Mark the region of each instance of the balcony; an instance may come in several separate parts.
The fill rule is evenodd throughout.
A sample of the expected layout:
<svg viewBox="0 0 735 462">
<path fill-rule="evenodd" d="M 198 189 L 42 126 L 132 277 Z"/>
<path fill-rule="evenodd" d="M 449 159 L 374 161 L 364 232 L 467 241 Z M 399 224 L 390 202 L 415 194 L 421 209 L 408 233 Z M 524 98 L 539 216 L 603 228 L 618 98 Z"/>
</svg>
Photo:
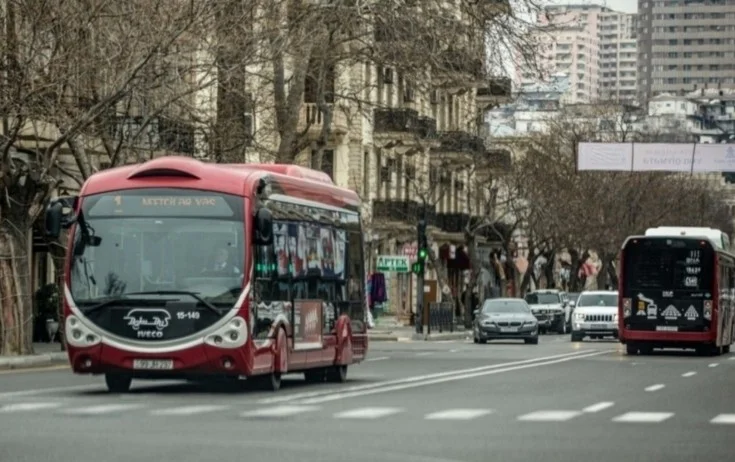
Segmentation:
<svg viewBox="0 0 735 462">
<path fill-rule="evenodd" d="M 307 129 L 307 135 L 311 138 L 317 138 L 321 136 L 325 121 L 324 112 L 319 109 L 316 103 L 302 103 L 300 110 L 300 114 L 298 130 L 302 132 Z M 334 135 L 343 135 L 349 132 L 349 125 L 347 116 L 339 107 L 333 104 L 327 104 L 331 109 L 331 118 L 330 133 Z"/>
<path fill-rule="evenodd" d="M 146 118 L 141 116 L 115 116 L 107 132 L 111 137 L 122 142 L 126 146 L 144 150 L 159 151 L 167 151 L 176 153 L 193 154 L 195 150 L 195 127 L 191 124 L 162 117 L 150 119 L 145 127 Z"/>
<path fill-rule="evenodd" d="M 448 131 L 440 133 L 440 145 L 437 151 L 446 152 L 460 152 L 474 154 L 485 152 L 485 147 L 484 140 L 479 137 L 463 131 Z"/>
<path fill-rule="evenodd" d="M 420 117 L 417 111 L 412 109 L 376 109 L 374 112 L 374 132 L 380 133 L 402 134 L 422 138 L 429 138 L 435 136 L 436 130 L 436 122 L 433 118 L 427 117 Z"/>
<path fill-rule="evenodd" d="M 509 103 L 511 99 L 512 87 L 510 78 L 502 77 L 497 78 L 491 78 L 482 85 L 477 88 L 477 105 L 486 109 L 491 109 L 501 104 L 505 104 Z"/>
<path fill-rule="evenodd" d="M 424 206 L 420 203 L 415 201 L 399 199 L 377 199 L 373 201 L 373 222 L 393 223 L 398 222 L 415 225 L 416 221 L 424 217 L 430 225 L 434 223 L 436 219 L 435 207 L 431 205 Z"/>
<path fill-rule="evenodd" d="M 472 81 L 482 79 L 484 72 L 484 65 L 483 60 L 467 50 L 463 50 L 451 48 L 442 52 L 440 58 L 440 72 L 468 77 Z"/>
<path fill-rule="evenodd" d="M 441 213 L 436 215 L 435 226 L 444 232 L 453 233 L 462 233 L 470 220 L 470 215 L 466 213 Z"/>
</svg>

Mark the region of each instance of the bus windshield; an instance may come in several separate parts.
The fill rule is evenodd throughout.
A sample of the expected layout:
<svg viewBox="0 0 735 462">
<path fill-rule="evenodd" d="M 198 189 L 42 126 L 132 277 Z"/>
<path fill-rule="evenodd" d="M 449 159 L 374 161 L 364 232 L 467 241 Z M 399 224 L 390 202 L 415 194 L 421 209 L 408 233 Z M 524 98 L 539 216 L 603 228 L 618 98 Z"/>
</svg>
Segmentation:
<svg viewBox="0 0 735 462">
<path fill-rule="evenodd" d="M 712 286 L 714 252 L 710 246 L 703 247 L 699 245 L 699 239 L 648 238 L 626 247 L 624 256 L 625 260 L 626 275 L 624 287 L 631 290 L 666 290 L 695 291 L 710 290 Z"/>
<path fill-rule="evenodd" d="M 70 289 L 75 302 L 81 307 L 98 304 L 105 299 L 143 292 L 185 292 L 199 297 L 217 308 L 232 307 L 241 294 L 245 256 L 243 212 L 243 198 L 217 193 L 182 189 L 156 188 L 122 191 L 85 197 L 75 233 L 71 259 Z"/>
</svg>

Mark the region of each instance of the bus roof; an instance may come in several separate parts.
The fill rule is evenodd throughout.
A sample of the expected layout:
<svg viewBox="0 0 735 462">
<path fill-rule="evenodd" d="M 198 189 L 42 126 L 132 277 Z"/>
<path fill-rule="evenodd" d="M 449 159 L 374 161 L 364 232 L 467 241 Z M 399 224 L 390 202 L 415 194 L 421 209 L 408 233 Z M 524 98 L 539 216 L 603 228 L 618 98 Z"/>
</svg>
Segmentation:
<svg viewBox="0 0 735 462">
<path fill-rule="evenodd" d="M 292 196 L 302 197 L 336 206 L 358 209 L 361 202 L 359 196 L 354 191 L 337 186 L 326 173 L 296 165 L 280 164 L 219 164 L 203 162 L 192 158 L 179 156 L 164 156 L 139 164 L 128 165 L 98 172 L 91 176 L 83 185 L 80 195 L 89 195 L 122 190 L 155 187 L 183 188 L 213 191 L 241 196 L 250 196 L 260 178 L 270 180 L 276 192 Z"/>
<path fill-rule="evenodd" d="M 658 237 L 679 237 L 684 236 L 698 238 L 703 238 L 709 240 L 715 248 L 722 250 L 730 251 L 730 239 L 725 233 L 718 229 L 706 227 L 681 227 L 662 226 L 654 228 L 648 228 L 645 233 L 645 236 Z"/>
</svg>

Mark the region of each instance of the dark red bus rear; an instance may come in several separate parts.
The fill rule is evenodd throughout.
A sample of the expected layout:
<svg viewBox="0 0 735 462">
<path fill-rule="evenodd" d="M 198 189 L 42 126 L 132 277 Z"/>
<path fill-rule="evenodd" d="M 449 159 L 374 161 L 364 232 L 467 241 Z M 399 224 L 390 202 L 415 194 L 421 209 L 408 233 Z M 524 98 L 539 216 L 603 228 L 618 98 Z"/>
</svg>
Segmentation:
<svg viewBox="0 0 735 462">
<path fill-rule="evenodd" d="M 656 348 L 672 348 L 695 349 L 702 354 L 717 354 L 729 351 L 733 336 L 733 293 L 735 273 L 735 257 L 717 247 L 708 239 L 691 236 L 632 236 L 623 243 L 620 257 L 619 322 L 620 342 L 626 345 L 627 354 L 647 354 Z"/>
</svg>

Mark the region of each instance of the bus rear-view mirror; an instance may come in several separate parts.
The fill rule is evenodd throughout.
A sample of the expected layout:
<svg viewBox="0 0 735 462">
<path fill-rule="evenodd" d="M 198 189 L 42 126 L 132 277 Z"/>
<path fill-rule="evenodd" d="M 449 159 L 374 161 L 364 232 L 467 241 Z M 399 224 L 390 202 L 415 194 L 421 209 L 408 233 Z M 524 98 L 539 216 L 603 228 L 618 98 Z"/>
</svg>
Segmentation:
<svg viewBox="0 0 735 462">
<path fill-rule="evenodd" d="M 255 244 L 266 246 L 272 244 L 273 240 L 273 220 L 271 211 L 266 207 L 260 207 L 255 214 L 254 221 L 254 234 Z"/>
</svg>

